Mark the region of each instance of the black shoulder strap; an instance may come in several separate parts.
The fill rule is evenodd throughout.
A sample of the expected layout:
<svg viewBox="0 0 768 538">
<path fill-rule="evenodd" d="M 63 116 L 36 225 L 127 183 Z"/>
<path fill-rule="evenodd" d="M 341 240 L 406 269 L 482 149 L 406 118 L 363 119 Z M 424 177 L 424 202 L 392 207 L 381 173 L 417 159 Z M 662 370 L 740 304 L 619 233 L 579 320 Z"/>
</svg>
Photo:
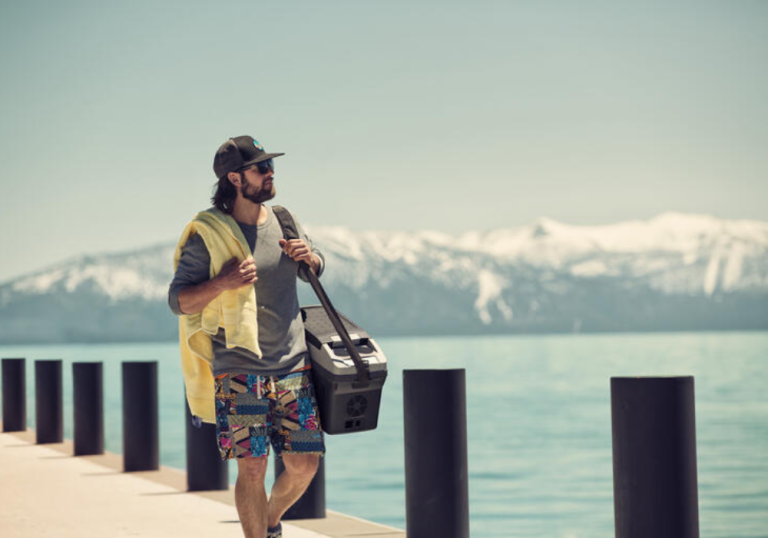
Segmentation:
<svg viewBox="0 0 768 538">
<path fill-rule="evenodd" d="M 287 240 L 300 238 L 299 237 L 298 231 L 293 218 L 289 211 L 285 208 L 276 204 L 272 209 L 280 223 L 284 238 Z"/>
<path fill-rule="evenodd" d="M 326 294 L 316 275 L 312 272 L 307 264 L 302 261 L 299 269 L 310 283 L 324 308 L 330 320 L 350 354 L 357 369 L 358 381 L 362 386 L 367 386 L 369 382 L 369 367 L 367 363 L 363 362 L 344 325 Z M 271 206 L 282 228 L 284 238 L 287 240 L 300 238 L 294 220 L 288 210 L 281 206 Z"/>
</svg>

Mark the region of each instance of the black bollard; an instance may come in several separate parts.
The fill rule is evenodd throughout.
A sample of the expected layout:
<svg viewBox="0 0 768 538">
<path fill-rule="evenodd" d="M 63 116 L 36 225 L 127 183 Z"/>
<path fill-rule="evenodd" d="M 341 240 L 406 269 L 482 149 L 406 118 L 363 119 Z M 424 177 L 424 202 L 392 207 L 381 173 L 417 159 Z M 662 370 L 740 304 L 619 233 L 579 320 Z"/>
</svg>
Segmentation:
<svg viewBox="0 0 768 538">
<path fill-rule="evenodd" d="M 159 470 L 158 394 L 157 361 L 123 361 L 122 366 L 123 428 L 124 472 L 136 471 Z"/>
<path fill-rule="evenodd" d="M 216 437 L 216 424 L 201 423 L 199 428 L 193 425 L 191 412 L 186 397 L 184 383 L 182 386 L 185 409 L 186 429 L 186 450 L 188 491 L 229 490 L 228 461 L 221 459 Z"/>
<path fill-rule="evenodd" d="M 35 360 L 36 440 L 38 444 L 63 442 L 63 396 L 62 373 L 62 359 L 52 360 Z"/>
<path fill-rule="evenodd" d="M 611 377 L 615 524 L 616 538 L 699 538 L 695 419 L 694 377 Z"/>
<path fill-rule="evenodd" d="M 2 410 L 3 432 L 26 431 L 27 426 L 26 407 L 26 360 L 22 358 L 2 358 Z"/>
<path fill-rule="evenodd" d="M 468 469 L 466 406 L 466 385 L 464 368 L 444 370 L 403 370 L 403 381 L 405 454 L 406 512 L 407 537 L 412 538 L 469 538 Z"/>
<path fill-rule="evenodd" d="M 104 454 L 103 381 L 103 362 L 76 362 L 72 364 L 73 370 L 74 429 L 74 456 Z"/>
<path fill-rule="evenodd" d="M 288 520 L 303 519 L 317 519 L 326 517 L 325 481 L 324 478 L 324 457 L 320 457 L 317 472 L 304 494 L 297 500 L 295 504 L 288 509 L 282 519 Z M 286 470 L 282 458 L 275 457 L 275 480 Z"/>
</svg>

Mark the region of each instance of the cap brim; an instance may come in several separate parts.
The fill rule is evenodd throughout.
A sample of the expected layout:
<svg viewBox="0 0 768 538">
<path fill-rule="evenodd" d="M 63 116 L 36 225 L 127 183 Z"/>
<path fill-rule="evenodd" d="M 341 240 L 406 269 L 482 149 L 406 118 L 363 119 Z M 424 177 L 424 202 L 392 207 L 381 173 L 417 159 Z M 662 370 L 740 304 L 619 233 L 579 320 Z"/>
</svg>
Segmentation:
<svg viewBox="0 0 768 538">
<path fill-rule="evenodd" d="M 242 167 L 250 166 L 265 161 L 274 157 L 285 155 L 285 153 L 266 153 L 255 159 L 243 164 Z"/>
</svg>

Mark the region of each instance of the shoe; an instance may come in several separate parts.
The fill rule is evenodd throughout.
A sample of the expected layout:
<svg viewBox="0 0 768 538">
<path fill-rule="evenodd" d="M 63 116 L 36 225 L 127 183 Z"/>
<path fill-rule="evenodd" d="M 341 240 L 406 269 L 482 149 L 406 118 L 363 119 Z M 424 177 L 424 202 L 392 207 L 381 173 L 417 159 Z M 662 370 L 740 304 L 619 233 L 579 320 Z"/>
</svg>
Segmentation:
<svg viewBox="0 0 768 538">
<path fill-rule="evenodd" d="M 267 531 L 267 538 L 282 538 L 282 526 L 280 521 L 277 526 L 272 528 L 268 528 Z"/>
</svg>

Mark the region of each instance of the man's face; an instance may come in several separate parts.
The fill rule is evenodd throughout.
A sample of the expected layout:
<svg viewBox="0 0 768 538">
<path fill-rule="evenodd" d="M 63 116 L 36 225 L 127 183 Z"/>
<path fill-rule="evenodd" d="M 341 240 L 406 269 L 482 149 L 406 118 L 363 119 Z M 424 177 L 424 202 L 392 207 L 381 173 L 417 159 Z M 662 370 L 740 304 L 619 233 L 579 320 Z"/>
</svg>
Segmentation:
<svg viewBox="0 0 768 538">
<path fill-rule="evenodd" d="M 253 166 L 241 173 L 241 187 L 240 192 L 244 198 L 258 204 L 274 198 L 276 193 L 273 181 L 274 171 L 270 169 L 266 174 L 261 174 L 258 170 L 258 166 Z"/>
</svg>

